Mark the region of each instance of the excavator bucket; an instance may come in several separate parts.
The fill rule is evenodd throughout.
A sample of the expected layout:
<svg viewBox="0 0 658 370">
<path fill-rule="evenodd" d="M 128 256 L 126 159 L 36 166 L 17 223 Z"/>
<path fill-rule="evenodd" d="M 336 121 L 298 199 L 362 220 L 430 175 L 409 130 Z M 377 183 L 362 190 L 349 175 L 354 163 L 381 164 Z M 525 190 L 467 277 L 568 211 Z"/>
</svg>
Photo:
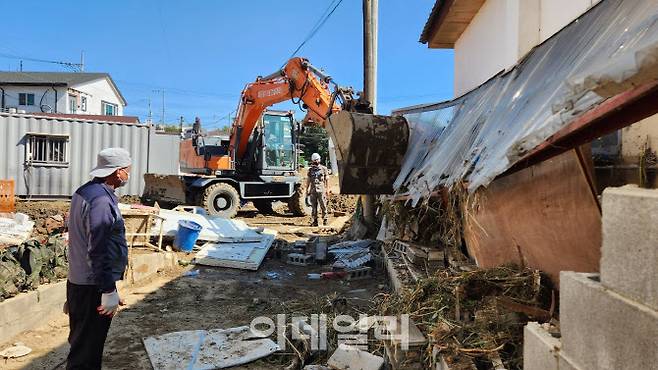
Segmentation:
<svg viewBox="0 0 658 370">
<path fill-rule="evenodd" d="M 145 186 L 142 197 L 144 202 L 151 203 L 158 202 L 161 204 L 186 204 L 186 184 L 182 176 L 174 175 L 166 175 L 150 174 L 148 173 L 144 175 Z"/>
<path fill-rule="evenodd" d="M 342 111 L 330 116 L 327 120 L 325 126 L 335 145 L 339 172 L 340 190 L 341 194 L 393 194 L 393 184 L 399 174 L 407 148 L 409 137 L 409 128 L 405 118 L 398 116 L 388 116 Z"/>
</svg>

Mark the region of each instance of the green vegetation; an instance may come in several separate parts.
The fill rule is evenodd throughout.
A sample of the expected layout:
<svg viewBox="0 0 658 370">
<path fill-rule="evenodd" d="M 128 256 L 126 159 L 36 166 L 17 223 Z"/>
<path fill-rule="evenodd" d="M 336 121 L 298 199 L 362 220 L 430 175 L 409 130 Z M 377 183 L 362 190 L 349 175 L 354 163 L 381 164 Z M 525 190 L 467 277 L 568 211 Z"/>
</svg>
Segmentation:
<svg viewBox="0 0 658 370">
<path fill-rule="evenodd" d="M 306 127 L 300 137 L 300 144 L 302 144 L 303 155 L 301 156 L 300 161 L 302 163 L 301 158 L 310 163 L 310 158 L 313 153 L 317 152 L 322 157 L 322 163 L 326 165 L 329 164 L 328 143 L 328 136 L 325 130 L 320 127 Z"/>
</svg>

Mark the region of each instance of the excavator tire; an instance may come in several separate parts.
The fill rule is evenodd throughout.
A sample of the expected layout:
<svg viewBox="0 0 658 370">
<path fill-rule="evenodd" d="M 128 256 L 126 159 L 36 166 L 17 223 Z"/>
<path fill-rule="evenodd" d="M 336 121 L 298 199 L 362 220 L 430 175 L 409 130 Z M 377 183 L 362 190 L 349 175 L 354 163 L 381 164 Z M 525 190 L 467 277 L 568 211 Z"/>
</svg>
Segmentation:
<svg viewBox="0 0 658 370">
<path fill-rule="evenodd" d="M 236 215 L 240 204 L 240 198 L 236 189 L 227 183 L 217 183 L 207 187 L 203 194 L 202 204 L 206 210 L 210 215 L 218 216 L 226 218 L 231 218 Z"/>
<path fill-rule="evenodd" d="M 311 207 L 306 204 L 306 192 L 302 186 L 298 186 L 295 191 L 292 197 L 289 199 L 288 204 L 289 211 L 293 213 L 293 215 L 298 216 L 306 216 L 311 214 Z"/>
<path fill-rule="evenodd" d="M 255 208 L 262 214 L 266 214 L 270 215 L 275 213 L 273 209 L 273 201 L 270 199 L 255 199 L 257 200 L 252 200 L 252 202 Z"/>
</svg>

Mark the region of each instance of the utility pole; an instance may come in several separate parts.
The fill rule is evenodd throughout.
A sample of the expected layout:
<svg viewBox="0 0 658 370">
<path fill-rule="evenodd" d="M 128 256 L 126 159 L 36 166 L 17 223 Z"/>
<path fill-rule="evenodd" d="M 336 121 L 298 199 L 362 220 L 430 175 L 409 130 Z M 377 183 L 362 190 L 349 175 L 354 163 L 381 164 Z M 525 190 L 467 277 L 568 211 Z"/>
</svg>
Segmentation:
<svg viewBox="0 0 658 370">
<path fill-rule="evenodd" d="M 148 110 L 147 123 L 151 124 L 152 122 L 152 115 L 151 102 L 151 98 L 149 95 L 148 100 Z"/>
<path fill-rule="evenodd" d="M 80 63 L 80 72 L 84 72 L 84 50 L 81 50 Z"/>
<path fill-rule="evenodd" d="M 364 48 L 363 52 L 364 64 L 364 98 L 371 103 L 373 109 L 373 113 L 376 113 L 377 94 L 377 44 L 378 22 L 378 0 L 363 0 L 363 42 Z M 374 223 L 374 195 L 361 195 L 361 199 L 364 219 L 369 226 Z"/>
<path fill-rule="evenodd" d="M 156 93 L 161 93 L 162 101 L 162 108 L 161 123 L 164 127 L 165 119 L 165 90 L 163 89 L 156 89 L 152 91 Z"/>
</svg>

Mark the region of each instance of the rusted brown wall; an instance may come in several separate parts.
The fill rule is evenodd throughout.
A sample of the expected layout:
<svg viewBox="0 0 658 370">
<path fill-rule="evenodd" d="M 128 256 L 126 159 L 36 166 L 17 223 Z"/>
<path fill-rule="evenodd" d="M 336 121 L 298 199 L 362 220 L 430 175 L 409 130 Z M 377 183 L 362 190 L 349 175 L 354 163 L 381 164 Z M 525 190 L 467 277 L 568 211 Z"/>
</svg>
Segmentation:
<svg viewBox="0 0 658 370">
<path fill-rule="evenodd" d="M 515 263 L 539 269 L 548 273 L 557 284 L 560 270 L 594 272 L 599 270 L 601 238 L 601 216 L 599 205 L 575 149 L 558 156 L 494 181 L 485 189 L 481 189 L 464 207 L 464 235 L 469 253 L 481 267 L 490 267 L 508 263 Z"/>
</svg>

